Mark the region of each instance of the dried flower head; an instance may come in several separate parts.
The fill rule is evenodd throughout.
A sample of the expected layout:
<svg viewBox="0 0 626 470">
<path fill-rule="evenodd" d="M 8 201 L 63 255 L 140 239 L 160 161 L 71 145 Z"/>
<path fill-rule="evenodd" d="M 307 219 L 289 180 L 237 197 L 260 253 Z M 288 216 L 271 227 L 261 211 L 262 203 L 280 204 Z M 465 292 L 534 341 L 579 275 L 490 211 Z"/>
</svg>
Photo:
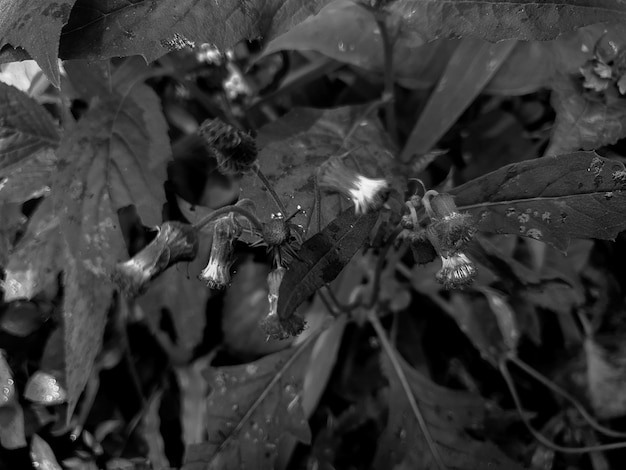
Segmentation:
<svg viewBox="0 0 626 470">
<path fill-rule="evenodd" d="M 199 276 L 199 279 L 207 283 L 207 286 L 212 289 L 225 289 L 230 283 L 230 268 L 232 263 L 233 245 L 235 240 L 240 236 L 242 231 L 241 227 L 233 217 L 229 216 L 218 219 L 214 224 L 212 245 L 209 260 L 207 265 Z"/>
<path fill-rule="evenodd" d="M 112 275 L 112 279 L 127 296 L 134 297 L 144 292 L 150 281 L 156 277 L 167 268 L 178 262 L 193 260 L 197 254 L 198 244 L 197 232 L 191 225 L 171 221 L 163 223 L 159 228 L 156 237 L 143 249 L 128 261 L 117 264 Z"/>
<path fill-rule="evenodd" d="M 293 336 L 299 335 L 305 328 L 305 321 L 295 313 L 286 319 L 281 319 L 277 312 L 280 286 L 285 275 L 286 269 L 282 267 L 278 267 L 269 273 L 267 279 L 269 290 L 268 295 L 269 307 L 269 311 L 265 318 L 260 321 L 260 326 L 267 335 L 267 339 L 283 340 Z"/>
<path fill-rule="evenodd" d="M 296 213 L 287 218 L 281 216 L 275 217 L 263 225 L 262 238 L 256 245 L 266 245 L 275 266 L 287 266 L 295 258 L 297 258 L 297 252 L 300 248 L 302 241 L 301 227 L 289 221 L 301 210 L 299 208 Z"/>
<path fill-rule="evenodd" d="M 355 212 L 358 214 L 364 214 L 372 210 L 377 210 L 383 205 L 388 193 L 388 185 L 386 179 L 374 179 L 368 178 L 349 168 L 341 161 L 339 157 L 332 157 L 322 165 L 319 171 L 318 178 L 319 185 L 342 193 L 351 198 L 355 206 Z"/>
<path fill-rule="evenodd" d="M 453 255 L 463 249 L 466 244 L 471 241 L 477 230 L 473 217 L 468 213 L 460 213 L 451 195 L 434 193 L 435 195 L 424 199 L 426 209 L 431 221 L 427 228 L 427 234 L 430 241 L 440 255 L 444 257 L 448 257 Z"/>
<path fill-rule="evenodd" d="M 477 272 L 475 267 L 471 260 L 463 253 L 459 252 L 449 257 L 442 257 L 442 268 L 437 272 L 436 277 L 437 281 L 441 283 L 447 289 L 454 289 L 468 287 L 473 281 Z"/>
<path fill-rule="evenodd" d="M 204 142 L 210 155 L 216 158 L 220 170 L 226 174 L 237 174 L 249 170 L 255 162 L 258 153 L 254 138 L 247 133 L 217 119 L 210 119 L 203 122 L 198 131 Z"/>
</svg>

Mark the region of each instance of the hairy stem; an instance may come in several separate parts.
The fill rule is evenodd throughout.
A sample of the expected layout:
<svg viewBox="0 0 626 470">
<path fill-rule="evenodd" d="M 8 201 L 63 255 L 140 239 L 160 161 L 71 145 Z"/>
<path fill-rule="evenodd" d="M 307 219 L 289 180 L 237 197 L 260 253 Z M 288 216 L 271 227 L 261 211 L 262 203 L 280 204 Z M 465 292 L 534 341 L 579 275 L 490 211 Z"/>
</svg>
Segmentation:
<svg viewBox="0 0 626 470">
<path fill-rule="evenodd" d="M 236 213 L 245 217 L 250 221 L 254 228 L 261 232 L 263 231 L 263 227 L 261 223 L 254 214 L 245 209 L 236 205 L 230 205 L 218 209 L 205 217 L 192 226 L 194 229 L 199 230 L 214 220 L 230 213 Z"/>
<path fill-rule="evenodd" d="M 285 217 L 287 216 L 286 208 L 278 196 L 274 189 L 272 185 L 266 177 L 261 170 L 259 165 L 257 163 L 253 168 L 257 176 L 261 181 L 275 202 L 282 215 Z"/>
</svg>

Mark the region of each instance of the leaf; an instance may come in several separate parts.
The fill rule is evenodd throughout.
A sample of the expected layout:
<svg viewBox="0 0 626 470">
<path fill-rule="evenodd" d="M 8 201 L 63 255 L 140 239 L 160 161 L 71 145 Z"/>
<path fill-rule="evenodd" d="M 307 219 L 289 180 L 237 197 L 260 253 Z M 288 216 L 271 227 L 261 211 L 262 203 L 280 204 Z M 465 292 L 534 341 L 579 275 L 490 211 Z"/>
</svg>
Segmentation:
<svg viewBox="0 0 626 470">
<path fill-rule="evenodd" d="M 67 23 L 72 7 L 76 0 L 38 1 L 23 2 L 22 0 L 7 0 L 2 7 L 2 18 L 0 22 L 0 50 L 8 45 L 17 48 L 25 49 L 32 58 L 36 60 L 38 64 L 54 85 L 59 88 L 60 82 L 60 76 L 57 57 L 58 57 L 59 40 L 62 27 Z"/>
<path fill-rule="evenodd" d="M 9 406 L 16 401 L 15 389 L 15 385 L 11 369 L 6 360 L 4 351 L 0 349 L 0 399 L 0 408 L 7 406 Z"/>
<path fill-rule="evenodd" d="M 307 240 L 298 252 L 298 257 L 292 261 L 280 287 L 277 312 L 280 319 L 289 318 L 302 303 L 321 287 L 335 279 L 354 255 L 363 245 L 378 218 L 378 212 L 357 216 L 351 208 L 343 212 L 320 232 Z"/>
<path fill-rule="evenodd" d="M 491 469 L 513 470 L 523 468 L 507 457 L 492 442 L 476 440 L 465 431 L 470 429 L 475 433 L 482 428 L 486 410 L 486 404 L 480 397 L 467 392 L 453 390 L 442 387 L 432 382 L 408 365 L 395 349 L 394 351 L 403 371 L 406 376 L 412 393 L 420 408 L 432 437 L 445 465 L 445 469 L 438 469 L 412 411 L 405 391 L 388 357 L 384 355 L 382 359 L 382 369 L 390 384 L 389 397 L 389 418 L 374 461 L 374 468 L 381 469 L 397 468 L 398 463 L 403 468 L 468 470 Z"/>
<path fill-rule="evenodd" d="M 21 204 L 13 203 L 8 203 L 0 201 L 0 220 L 2 220 L 2 225 L 0 228 L 0 266 L 6 268 L 9 256 L 14 246 L 18 233 L 21 233 L 27 220 L 21 209 Z"/>
<path fill-rule="evenodd" d="M 150 151 L 163 137 L 153 135 L 156 128 L 149 123 L 156 122 L 165 130 L 164 117 L 158 112 L 158 99 L 154 93 L 138 84 L 131 95 L 121 97 L 115 94 L 102 100 L 85 114 L 73 131 L 64 136 L 58 151 L 60 171 L 53 187 L 54 207 L 60 216 L 66 256 L 64 264 L 64 284 L 63 323 L 65 339 L 66 381 L 70 415 L 89 376 L 93 362 L 100 348 L 107 313 L 113 288 L 108 279 L 113 266 L 125 253 L 124 244 L 116 211 L 123 207 L 134 204 L 142 218 L 148 224 L 156 225 L 160 219 L 162 179 L 153 171 L 158 165 Z"/>
<path fill-rule="evenodd" d="M 36 434 L 34 434 L 31 443 L 31 456 L 34 468 L 41 468 L 45 470 L 62 470 L 62 468 L 58 462 L 50 445 L 44 440 Z"/>
<path fill-rule="evenodd" d="M 31 199 L 47 195 L 51 189 L 51 184 L 56 170 L 57 158 L 53 149 L 49 148 L 45 148 L 38 151 L 12 168 L 4 171 L 0 171 L 0 201 L 4 201 L 12 203 L 22 203 Z"/>
<path fill-rule="evenodd" d="M 473 38 L 464 38 L 452 55 L 448 64 L 422 112 L 409 137 L 400 158 L 405 162 L 413 155 L 427 153 L 454 123 L 477 96 L 510 54 L 515 45 L 515 41 L 509 41 L 492 44 Z"/>
<path fill-rule="evenodd" d="M 626 383 L 626 357 L 624 347 L 621 343 L 621 331 L 612 330 L 610 335 L 606 334 L 598 338 L 586 337 L 584 343 L 584 348 L 586 363 L 587 386 L 591 404 L 597 416 L 602 419 L 620 418 L 626 414 L 626 399 L 621 391 Z"/>
<path fill-rule="evenodd" d="M 590 24 L 623 22 L 626 17 L 626 6 L 619 0 L 578 0 L 574 2 L 564 2 L 560 0 L 547 0 L 540 2 L 533 0 L 518 0 L 514 1 L 494 0 L 398 0 L 391 3 L 388 8 L 390 12 L 400 15 L 404 20 L 403 28 L 419 33 L 426 41 L 443 37 L 454 37 L 473 36 L 495 42 L 507 39 L 530 40 L 547 40 L 554 39 L 562 33 Z"/>
<path fill-rule="evenodd" d="M 578 152 L 569 154 L 526 161 L 509 165 L 457 187 L 451 191 L 460 210 L 472 213 L 478 222 L 479 229 L 488 232 L 515 234 L 541 240 L 565 252 L 571 238 L 585 238 L 614 239 L 618 232 L 626 228 L 626 195 L 623 191 L 626 187 L 626 169 L 622 163 L 606 159 L 592 152 Z"/>
<path fill-rule="evenodd" d="M 23 410 L 18 401 L 6 406 L 0 408 L 0 444 L 5 449 L 14 449 L 23 448 L 27 446 L 25 434 L 25 427 Z"/>
<path fill-rule="evenodd" d="M 209 442 L 190 446 L 187 450 L 183 470 L 226 469 L 256 469 L 261 470 L 273 468 L 279 441 L 284 434 L 290 433 L 303 443 L 310 443 L 311 435 L 302 407 L 302 387 L 305 373 L 314 341 L 307 341 L 299 346 L 278 352 L 251 363 L 243 365 L 217 368 L 210 371 L 207 378 L 213 391 L 207 400 Z M 311 339 L 318 337 L 312 334 Z"/>
<path fill-rule="evenodd" d="M 63 246 L 60 234 L 59 218 L 53 211 L 51 198 L 47 198 L 40 205 L 34 213 L 28 225 L 26 232 L 11 254 L 6 267 L 6 275 L 4 283 L 4 301 L 8 302 L 19 299 L 31 299 L 41 291 L 57 282 L 58 274 L 63 265 Z"/>
<path fill-rule="evenodd" d="M 62 35 L 60 52 L 63 59 L 102 59 L 120 56 L 142 55 L 147 61 L 151 61 L 178 47 L 188 45 L 189 41 L 200 43 L 212 43 L 221 49 L 233 47 L 240 40 L 262 38 L 268 40 L 285 31 L 308 16 L 317 12 L 328 0 L 247 0 L 243 2 L 200 2 L 193 0 L 164 0 L 157 2 L 135 2 L 130 4 L 124 0 L 113 0 L 104 4 L 97 0 L 78 0 Z"/>
<path fill-rule="evenodd" d="M 11 174 L 11 170 L 24 162 L 38 151 L 45 148 L 56 148 L 59 142 L 59 135 L 56 126 L 47 111 L 34 100 L 16 88 L 0 82 L 0 178 Z"/>
<path fill-rule="evenodd" d="M 55 377 L 50 374 L 39 370 L 34 373 L 29 379 L 24 390 L 24 398 L 41 405 L 46 406 L 58 405 L 66 401 L 66 392 L 59 384 Z"/>
<path fill-rule="evenodd" d="M 554 130 L 546 155 L 552 155 L 579 150 L 591 150 L 606 145 L 615 143 L 620 139 L 626 136 L 626 99 L 622 98 L 609 99 L 585 93 L 582 87 L 582 75 L 579 79 L 569 76 L 561 76 L 553 85 L 552 104 L 557 114 Z"/>
<path fill-rule="evenodd" d="M 262 170 L 288 211 L 295 210 L 298 205 L 307 213 L 295 216 L 293 221 L 309 228 L 308 235 L 319 231 L 315 206 L 315 179 L 319 166 L 331 156 L 349 152 L 347 159 L 356 163 L 364 175 L 370 177 L 386 177 L 394 188 L 397 178 L 397 163 L 389 151 L 385 133 L 378 119 L 363 118 L 359 108 L 344 107 L 322 112 L 318 110 L 302 108 L 293 110 L 278 120 L 262 128 L 258 135 L 258 144 L 261 149 L 258 158 Z M 241 197 L 253 200 L 256 206 L 257 214 L 261 220 L 270 220 L 272 214 L 280 211 L 263 184 L 254 173 L 245 175 L 241 182 L 242 192 Z M 324 226 L 350 204 L 349 199 L 334 193 L 322 192 L 321 213 L 322 220 L 320 226 Z M 353 126 L 355 130 L 347 141 L 348 134 Z M 360 123 L 354 127 L 355 121 Z"/>
</svg>

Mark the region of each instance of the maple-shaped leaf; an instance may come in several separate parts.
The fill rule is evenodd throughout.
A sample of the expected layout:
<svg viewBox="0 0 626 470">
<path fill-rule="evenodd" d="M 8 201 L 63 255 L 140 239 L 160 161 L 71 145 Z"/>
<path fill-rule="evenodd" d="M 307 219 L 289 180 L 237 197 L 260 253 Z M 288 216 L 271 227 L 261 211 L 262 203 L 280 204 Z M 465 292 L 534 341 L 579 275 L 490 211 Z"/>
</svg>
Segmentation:
<svg viewBox="0 0 626 470">
<path fill-rule="evenodd" d="M 0 82 L 0 200 L 15 202 L 22 202 L 29 198 L 39 196 L 50 183 L 49 179 L 52 171 L 52 167 L 55 160 L 53 150 L 58 146 L 60 138 L 57 127 L 49 113 L 33 99 L 14 87 Z"/>
<path fill-rule="evenodd" d="M 316 335 L 312 335 L 301 345 L 272 354 L 250 364 L 212 369 L 208 372 L 209 384 L 212 390 L 207 402 L 208 442 L 190 446 L 187 450 L 183 470 L 229 469 L 236 470 L 248 469 L 267 470 L 274 468 L 278 444 L 282 436 L 288 433 L 305 443 L 310 443 L 311 435 L 302 406 L 302 385 Z"/>
<path fill-rule="evenodd" d="M 434 458 L 408 397 L 409 392 L 403 386 L 388 356 L 384 355 L 382 359 L 382 369 L 390 384 L 389 397 L 389 412 L 388 423 L 380 442 L 375 460 L 374 468 L 385 470 L 392 468 L 417 468 L 427 470 L 480 470 L 484 469 L 503 470 L 521 470 L 521 466 L 506 456 L 493 444 L 488 441 L 475 439 L 466 430 L 472 430 L 474 434 L 481 431 L 486 413 L 486 404 L 481 397 L 470 393 L 448 389 L 435 384 L 408 365 L 394 348 L 393 351 L 407 380 L 412 395 L 423 417 L 434 446 L 444 467 L 439 466 Z"/>
<path fill-rule="evenodd" d="M 0 21 L 0 49 L 9 46 L 26 50 L 31 57 L 35 60 L 54 85 L 58 87 L 60 83 L 60 74 L 58 64 L 58 52 L 61 29 L 68 21 L 72 7 L 76 0 L 57 0 L 53 2 L 45 0 L 33 0 L 25 2 L 21 0 L 8 0 L 3 2 Z M 9 59 L 23 60 L 10 56 Z"/>
<path fill-rule="evenodd" d="M 309 228 L 308 236 L 335 219 L 342 210 L 352 206 L 350 199 L 335 192 L 321 190 L 322 197 L 320 214 L 322 219 L 318 224 L 315 202 L 315 183 L 318 169 L 329 157 L 347 154 L 345 161 L 357 168 L 361 174 L 371 178 L 387 177 L 391 187 L 403 187 L 401 172 L 396 170 L 397 164 L 389 148 L 385 132 L 377 118 L 363 117 L 362 108 L 354 107 L 346 107 L 324 111 L 303 108 L 294 110 L 272 123 L 260 129 L 257 140 L 260 149 L 258 160 L 262 171 L 289 212 L 295 211 L 298 205 L 305 211 L 293 218 L 294 222 Z M 241 197 L 253 200 L 256 206 L 257 214 L 261 220 L 270 220 L 272 214 L 280 211 L 260 179 L 253 172 L 245 175 L 241 183 L 242 191 Z"/>
<path fill-rule="evenodd" d="M 571 238 L 614 239 L 618 233 L 626 228 L 626 169 L 623 163 L 601 157 L 593 152 L 576 152 L 569 154 L 542 158 L 511 164 L 457 187 L 449 192 L 454 195 L 459 210 L 470 212 L 475 216 L 480 230 L 502 234 L 515 234 L 540 240 L 562 250 L 566 250 Z"/>
<path fill-rule="evenodd" d="M 212 43 L 221 49 L 231 47 L 243 39 L 271 38 L 285 31 L 294 24 L 317 12 L 329 0 L 249 0 L 233 2 L 222 2 L 187 0 L 162 0 L 158 2 L 130 2 L 123 0 L 114 0 L 104 3 L 97 0 L 77 0 L 68 24 L 63 31 L 60 50 L 62 58 L 80 58 L 101 59 L 118 56 L 143 55 L 149 62 L 174 49 L 190 45 L 191 41 L 199 43 Z"/>
<path fill-rule="evenodd" d="M 65 339 L 66 381 L 70 414 L 87 380 L 95 357 L 99 350 L 113 287 L 108 281 L 114 263 L 125 256 L 125 247 L 118 221 L 117 209 L 134 204 L 145 223 L 155 225 L 159 222 L 163 200 L 161 187 L 164 179 L 164 170 L 159 154 L 155 160 L 151 152 L 156 142 L 165 142 L 165 149 L 169 148 L 165 121 L 159 109 L 158 97 L 144 85 L 137 85 L 130 94 L 120 96 L 114 93 L 102 99 L 84 115 L 73 130 L 65 135 L 58 150 L 60 172 L 53 187 L 53 198 L 56 212 L 59 216 L 66 255 L 64 261 L 64 281 L 63 324 Z"/>
</svg>

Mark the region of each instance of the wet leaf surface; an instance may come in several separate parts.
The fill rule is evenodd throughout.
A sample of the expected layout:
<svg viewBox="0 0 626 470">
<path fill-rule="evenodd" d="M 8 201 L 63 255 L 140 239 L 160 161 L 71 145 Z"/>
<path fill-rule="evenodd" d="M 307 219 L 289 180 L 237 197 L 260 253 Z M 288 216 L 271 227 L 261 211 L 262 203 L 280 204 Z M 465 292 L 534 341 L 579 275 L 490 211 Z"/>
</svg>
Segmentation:
<svg viewBox="0 0 626 470">
<path fill-rule="evenodd" d="M 510 165 L 453 189 L 459 209 L 474 214 L 481 230 L 489 232 L 517 234 L 539 240 L 566 251 L 570 238 L 587 238 L 614 239 L 618 232 L 626 228 L 624 207 L 626 174 L 623 163 L 606 159 L 592 152 L 579 152 L 555 157 L 546 157 Z"/>
</svg>

